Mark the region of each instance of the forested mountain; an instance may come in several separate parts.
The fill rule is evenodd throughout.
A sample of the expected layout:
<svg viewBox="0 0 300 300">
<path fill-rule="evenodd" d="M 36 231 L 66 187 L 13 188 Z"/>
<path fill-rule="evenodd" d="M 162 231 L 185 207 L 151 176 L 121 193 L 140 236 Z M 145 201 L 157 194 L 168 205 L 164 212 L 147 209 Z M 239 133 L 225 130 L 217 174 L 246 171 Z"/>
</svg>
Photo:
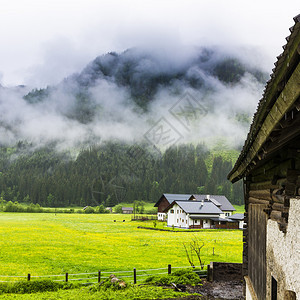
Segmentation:
<svg viewBox="0 0 300 300">
<path fill-rule="evenodd" d="M 102 203 L 108 206 L 124 201 L 130 202 L 135 200 L 156 201 L 162 193 L 193 193 L 224 194 L 234 203 L 240 203 L 242 196 L 241 184 L 232 186 L 225 179 L 232 165 L 232 159 L 217 155 L 213 156 L 212 147 L 222 138 L 230 149 L 238 149 L 242 145 L 266 77 L 265 73 L 257 67 L 253 67 L 247 58 L 212 48 L 200 48 L 180 54 L 154 52 L 133 48 L 119 54 L 111 53 L 97 57 L 79 73 L 70 76 L 57 85 L 41 89 L 35 89 L 28 93 L 25 87 L 11 89 L 0 87 L 0 192 L 4 200 L 32 202 L 45 206 L 94 205 Z M 166 144 L 162 133 L 174 132 Z M 149 142 L 149 132 L 155 138 Z"/>
<path fill-rule="evenodd" d="M 145 112 L 149 108 L 149 104 L 154 101 L 158 92 L 163 89 L 167 89 L 174 94 L 180 95 L 184 89 L 190 88 L 207 93 L 216 89 L 216 84 L 219 82 L 226 85 L 237 85 L 247 73 L 260 82 L 266 81 L 266 74 L 257 68 L 251 67 L 237 57 L 231 54 L 222 53 L 218 49 L 208 48 L 200 48 L 197 53 L 190 57 L 171 61 L 162 54 L 156 53 L 154 54 L 149 51 L 133 48 L 126 51 L 120 54 L 113 52 L 98 57 L 89 64 L 81 73 L 70 76 L 57 86 L 32 91 L 24 97 L 29 103 L 37 103 L 49 100 L 58 91 L 74 97 L 72 106 L 70 106 L 68 111 L 63 112 L 67 117 L 75 119 L 83 123 L 91 122 L 101 110 L 102 103 L 97 100 L 98 94 L 93 94 L 93 88 L 98 86 L 100 82 L 105 82 L 113 85 L 126 93 L 125 98 L 126 105 L 135 104 Z M 210 106 L 214 104 L 212 98 L 209 98 Z M 209 80 L 214 77 L 217 81 Z"/>
<path fill-rule="evenodd" d="M 49 147 L 34 152 L 30 154 L 24 154 L 24 145 L 20 144 L 18 149 L 1 148 L 0 172 L 0 182 L 1 198 L 7 201 L 34 203 L 43 206 L 55 207 L 97 205 L 103 204 L 107 206 L 111 206 L 123 201 L 130 202 L 141 200 L 152 202 L 156 202 L 162 193 L 193 193 L 224 194 L 235 204 L 241 204 L 242 198 L 242 186 L 238 184 L 232 185 L 225 179 L 232 166 L 232 162 L 224 159 L 221 155 L 212 157 L 205 145 L 182 145 L 169 148 L 162 154 L 152 151 L 143 145 L 137 145 L 131 146 L 126 144 L 109 142 L 101 146 L 95 146 L 81 151 L 75 160 L 71 159 L 65 154 L 59 154 Z M 211 171 L 206 166 L 208 159 L 212 159 Z"/>
</svg>

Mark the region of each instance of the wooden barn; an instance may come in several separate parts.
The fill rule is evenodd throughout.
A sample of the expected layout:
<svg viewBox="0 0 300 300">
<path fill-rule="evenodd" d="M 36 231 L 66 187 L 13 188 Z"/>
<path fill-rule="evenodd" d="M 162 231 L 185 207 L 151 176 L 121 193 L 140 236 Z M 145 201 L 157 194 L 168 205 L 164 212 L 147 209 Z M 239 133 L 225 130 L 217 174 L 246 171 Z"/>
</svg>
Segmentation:
<svg viewBox="0 0 300 300">
<path fill-rule="evenodd" d="M 245 284 L 246 299 L 279 299 L 300 299 L 300 63 L 300 15 L 294 18 L 295 24 L 290 30 L 291 34 L 287 39 L 287 44 L 283 47 L 284 51 L 277 59 L 273 72 L 260 101 L 242 151 L 228 178 L 233 183 L 242 179 L 244 183 L 245 211 L 243 269 Z"/>
<path fill-rule="evenodd" d="M 158 208 L 158 214 L 157 212 L 158 220 L 163 221 L 167 220 L 166 219 L 166 215 L 165 210 L 173 201 L 179 200 L 184 201 L 188 201 L 192 195 L 190 194 L 170 194 L 164 193 L 160 198 L 155 204 L 155 205 L 153 206 Z"/>
</svg>

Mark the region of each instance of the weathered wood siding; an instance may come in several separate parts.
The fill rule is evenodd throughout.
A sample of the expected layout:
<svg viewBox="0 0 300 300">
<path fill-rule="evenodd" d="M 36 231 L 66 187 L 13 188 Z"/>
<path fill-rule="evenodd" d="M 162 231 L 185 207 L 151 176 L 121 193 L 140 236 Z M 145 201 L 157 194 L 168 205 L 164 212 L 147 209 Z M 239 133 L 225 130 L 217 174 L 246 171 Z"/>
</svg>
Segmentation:
<svg viewBox="0 0 300 300">
<path fill-rule="evenodd" d="M 248 257 L 249 261 L 248 266 L 248 274 L 257 293 L 258 300 L 264 300 L 266 296 L 266 236 L 267 216 L 263 211 L 266 206 L 258 204 L 249 204 L 249 215 L 248 226 L 249 230 L 248 243 Z"/>
<path fill-rule="evenodd" d="M 162 212 L 160 213 L 164 212 L 164 211 L 170 204 L 166 198 L 164 197 L 163 197 L 160 202 L 158 206 L 158 212 Z"/>
</svg>

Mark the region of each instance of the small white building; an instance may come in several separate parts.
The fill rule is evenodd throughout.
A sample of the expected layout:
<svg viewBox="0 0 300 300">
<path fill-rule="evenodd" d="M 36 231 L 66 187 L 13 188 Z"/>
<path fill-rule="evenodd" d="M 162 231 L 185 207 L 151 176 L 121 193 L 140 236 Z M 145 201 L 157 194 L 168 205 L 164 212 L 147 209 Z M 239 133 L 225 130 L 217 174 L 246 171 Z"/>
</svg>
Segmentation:
<svg viewBox="0 0 300 300">
<path fill-rule="evenodd" d="M 228 219 L 239 222 L 239 229 L 243 229 L 244 223 L 244 214 L 239 213 L 231 215 L 228 217 L 226 218 Z"/>
</svg>

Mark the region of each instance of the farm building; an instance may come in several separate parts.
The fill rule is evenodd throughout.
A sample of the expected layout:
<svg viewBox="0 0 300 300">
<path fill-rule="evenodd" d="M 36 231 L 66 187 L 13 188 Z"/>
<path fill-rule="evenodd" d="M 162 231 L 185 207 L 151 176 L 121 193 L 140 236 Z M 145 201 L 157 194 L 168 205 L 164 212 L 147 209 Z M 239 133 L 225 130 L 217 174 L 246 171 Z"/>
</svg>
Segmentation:
<svg viewBox="0 0 300 300">
<path fill-rule="evenodd" d="M 155 205 L 153 206 L 158 208 L 158 211 L 157 216 L 160 221 L 166 220 L 166 214 L 164 211 L 173 201 L 177 200 L 186 201 L 190 199 L 192 195 L 190 194 L 163 194 L 160 198 L 155 204 Z"/>
<path fill-rule="evenodd" d="M 283 47 L 284 51 L 277 59 L 273 72 L 260 101 L 242 151 L 228 178 L 232 183 L 243 179 L 245 200 L 245 219 L 243 263 L 243 270 L 246 286 L 246 299 L 300 299 L 300 167 L 300 29 L 300 15 L 294 18 L 295 24 L 290 30 L 291 34 L 287 39 L 287 44 Z"/>
<path fill-rule="evenodd" d="M 131 207 L 122 207 L 122 213 L 125 214 L 133 214 L 133 208 Z"/>
<path fill-rule="evenodd" d="M 167 226 L 181 228 L 220 228 L 232 228 L 236 229 L 239 228 L 239 220 L 229 219 L 235 209 L 233 207 L 225 196 L 196 195 L 191 195 L 189 199 L 181 200 L 173 200 L 163 211 L 167 216 Z M 219 202 L 214 198 L 218 198 Z M 225 207 L 225 211 L 221 210 Z"/>
<path fill-rule="evenodd" d="M 211 202 L 207 200 L 206 201 L 174 201 L 166 208 L 167 216 L 167 225 L 181 228 L 212 228 L 212 222 L 211 218 L 218 218 L 222 212 L 216 205 Z"/>
<path fill-rule="evenodd" d="M 175 201 L 201 201 L 207 199 L 212 202 L 222 210 L 222 214 L 219 217 L 224 218 L 231 215 L 235 210 L 235 208 L 234 208 L 226 197 L 222 195 L 206 195 L 178 194 L 163 194 L 160 198 L 155 204 L 154 207 L 158 207 L 158 211 L 157 216 L 158 216 L 158 220 L 166 220 L 167 214 L 166 208 L 170 206 L 170 204 L 174 202 Z"/>
<path fill-rule="evenodd" d="M 231 215 L 226 218 L 232 220 L 239 222 L 239 229 L 243 229 L 244 225 L 244 214 L 238 213 Z"/>
</svg>

